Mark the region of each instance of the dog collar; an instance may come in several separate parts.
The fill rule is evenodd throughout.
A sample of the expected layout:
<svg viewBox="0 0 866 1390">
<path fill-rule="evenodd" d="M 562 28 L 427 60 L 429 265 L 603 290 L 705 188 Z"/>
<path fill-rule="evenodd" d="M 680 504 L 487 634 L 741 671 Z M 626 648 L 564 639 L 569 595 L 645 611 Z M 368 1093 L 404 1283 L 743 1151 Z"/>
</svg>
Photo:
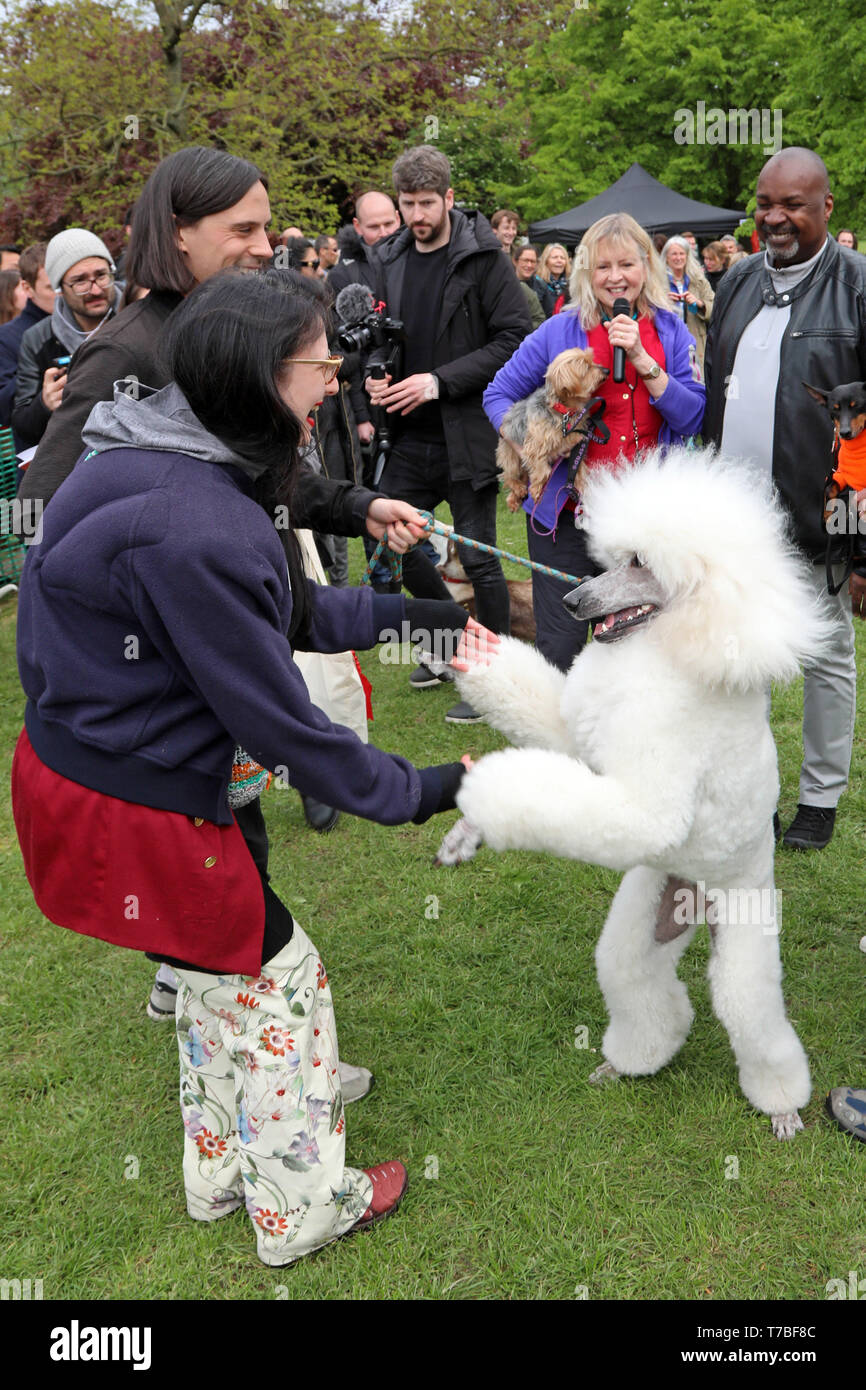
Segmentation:
<svg viewBox="0 0 866 1390">
<path fill-rule="evenodd" d="M 562 416 L 562 433 L 564 437 L 575 430 L 581 419 L 586 413 L 586 406 L 581 413 L 570 409 L 559 402 L 554 402 L 552 408 L 555 412 Z"/>
<path fill-rule="evenodd" d="M 598 420 L 590 417 L 588 436 L 593 435 L 596 442 L 605 443 L 611 438 L 607 427 L 601 423 L 600 417 L 605 413 L 606 403 L 603 397 L 593 397 L 579 412 L 571 410 L 559 402 L 553 403 L 552 408 L 555 412 L 562 416 L 562 433 L 564 437 L 575 431 L 587 415 L 591 417 L 598 415 Z"/>
</svg>

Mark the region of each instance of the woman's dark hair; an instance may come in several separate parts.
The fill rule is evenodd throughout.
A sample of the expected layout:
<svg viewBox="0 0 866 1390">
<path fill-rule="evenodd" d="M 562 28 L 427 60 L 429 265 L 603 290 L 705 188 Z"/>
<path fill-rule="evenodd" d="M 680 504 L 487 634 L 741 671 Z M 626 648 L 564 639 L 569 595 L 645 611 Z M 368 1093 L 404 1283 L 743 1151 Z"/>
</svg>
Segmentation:
<svg viewBox="0 0 866 1390">
<path fill-rule="evenodd" d="M 135 217 L 125 264 L 126 276 L 140 286 L 159 291 L 172 291 L 186 296 L 194 286 L 195 281 L 177 244 L 176 229 L 193 225 L 204 217 L 224 211 L 239 202 L 258 181 L 267 187 L 267 180 L 252 162 L 215 149 L 192 145 L 165 158 L 152 173 L 135 205 Z"/>
<path fill-rule="evenodd" d="M 204 427 L 240 456 L 276 476 L 293 471 L 303 427 L 278 393 L 275 378 L 284 359 L 301 353 L 324 328 L 324 311 L 304 287 L 303 277 L 270 268 L 262 272 L 223 271 L 198 286 L 168 320 L 161 347 L 165 368 L 186 396 L 192 410 Z"/>
<path fill-rule="evenodd" d="M 0 325 L 7 323 L 17 316 L 18 311 L 14 303 L 14 293 L 21 280 L 18 270 L 10 268 L 0 272 Z"/>
<path fill-rule="evenodd" d="M 284 244 L 284 251 L 286 258 L 286 268 L 299 271 L 305 252 L 309 250 L 315 250 L 313 243 L 308 238 L 298 237 L 290 237 Z"/>
<path fill-rule="evenodd" d="M 280 515 L 277 508 L 286 507 L 291 526 L 291 496 L 298 469 L 303 424 L 278 394 L 275 378 L 285 358 L 301 355 L 325 328 L 327 309 L 309 289 L 309 280 L 294 272 L 270 269 L 256 273 L 231 270 L 218 273 L 197 287 L 170 317 L 161 341 L 161 356 L 166 370 L 180 388 L 200 423 L 236 454 L 262 470 L 256 480 L 253 496 L 276 523 Z M 287 550 L 293 599 L 292 637 L 307 627 L 309 612 L 303 569 L 293 534 L 284 527 L 279 530 Z"/>
</svg>

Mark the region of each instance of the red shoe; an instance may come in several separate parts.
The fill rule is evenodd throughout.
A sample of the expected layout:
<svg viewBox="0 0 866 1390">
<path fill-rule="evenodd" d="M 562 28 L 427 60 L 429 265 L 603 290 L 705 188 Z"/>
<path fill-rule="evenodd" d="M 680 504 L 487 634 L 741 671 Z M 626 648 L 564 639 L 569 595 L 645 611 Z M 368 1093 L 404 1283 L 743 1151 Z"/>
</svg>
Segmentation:
<svg viewBox="0 0 866 1390">
<path fill-rule="evenodd" d="M 372 1224 L 385 1218 L 396 1210 L 406 1191 L 408 1184 L 408 1172 L 401 1162 L 394 1160 L 363 1170 L 373 1182 L 373 1196 L 368 1208 L 351 1229 L 358 1229 Z"/>
</svg>

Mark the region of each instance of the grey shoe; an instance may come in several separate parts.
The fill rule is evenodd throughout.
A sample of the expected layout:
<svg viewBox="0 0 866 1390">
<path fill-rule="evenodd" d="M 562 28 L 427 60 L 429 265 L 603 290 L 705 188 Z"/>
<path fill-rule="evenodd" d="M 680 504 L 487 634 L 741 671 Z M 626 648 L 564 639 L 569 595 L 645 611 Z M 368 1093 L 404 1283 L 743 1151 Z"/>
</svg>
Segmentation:
<svg viewBox="0 0 866 1390">
<path fill-rule="evenodd" d="M 449 672 L 439 675 L 433 672 L 429 667 L 422 663 L 412 673 L 409 678 L 409 684 L 414 689 L 420 689 L 431 688 L 448 683 L 453 680 L 453 673 Z"/>
<path fill-rule="evenodd" d="M 362 1098 L 368 1094 L 374 1085 L 374 1077 L 370 1070 L 362 1067 L 353 1066 L 341 1061 L 338 1066 L 343 1102 L 347 1104 Z"/>
<path fill-rule="evenodd" d="M 462 701 L 446 712 L 445 717 L 446 722 L 465 724 L 483 722 L 484 716 L 478 712 L 466 701 Z"/>
<path fill-rule="evenodd" d="M 163 1022 L 174 1021 L 177 996 L 177 990 L 157 979 L 153 985 L 150 997 L 146 1006 L 147 1015 L 154 1021 Z"/>
<path fill-rule="evenodd" d="M 866 1142 L 866 1089 L 857 1089 L 844 1086 L 832 1089 L 826 1098 L 826 1108 L 829 1115 L 839 1127 L 859 1140 Z"/>
</svg>

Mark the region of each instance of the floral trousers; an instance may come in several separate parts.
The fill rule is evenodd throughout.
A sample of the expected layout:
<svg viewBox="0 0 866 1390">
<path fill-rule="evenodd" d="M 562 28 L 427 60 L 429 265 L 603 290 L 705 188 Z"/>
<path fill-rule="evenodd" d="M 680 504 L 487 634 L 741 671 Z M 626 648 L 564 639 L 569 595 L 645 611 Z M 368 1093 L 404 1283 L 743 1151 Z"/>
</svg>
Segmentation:
<svg viewBox="0 0 866 1390">
<path fill-rule="evenodd" d="M 266 1265 L 283 1266 L 339 1237 L 365 1212 L 372 1198 L 372 1183 L 365 1173 L 345 1166 L 345 1127 L 331 992 L 321 957 L 297 922 L 292 940 L 264 966 L 260 977 L 224 976 L 178 969 L 177 1029 L 180 1059 L 180 1098 L 185 1135 L 183 1168 L 188 1212 L 196 1220 L 213 1221 L 245 1205 L 256 1232 L 258 1256 Z"/>
</svg>

